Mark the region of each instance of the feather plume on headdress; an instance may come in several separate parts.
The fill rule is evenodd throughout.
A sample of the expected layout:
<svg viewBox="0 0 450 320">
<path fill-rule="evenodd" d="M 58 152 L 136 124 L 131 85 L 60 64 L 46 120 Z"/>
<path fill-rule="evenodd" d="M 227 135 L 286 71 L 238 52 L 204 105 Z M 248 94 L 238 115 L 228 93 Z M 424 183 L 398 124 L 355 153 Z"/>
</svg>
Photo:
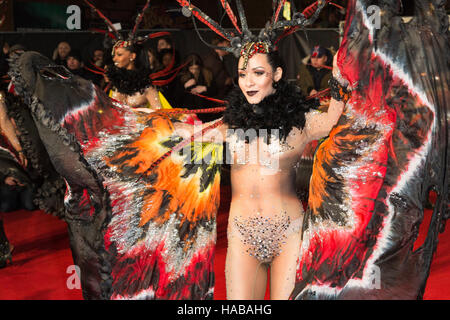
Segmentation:
<svg viewBox="0 0 450 320">
<path fill-rule="evenodd" d="M 195 29 L 196 27 L 194 16 L 196 18 L 217 34 L 230 42 L 230 47 L 225 47 L 209 46 L 232 53 L 237 57 L 241 56 L 245 58 L 244 67 L 247 61 L 256 53 L 268 53 L 275 50 L 279 39 L 277 39 L 277 31 L 282 30 L 285 32 L 280 36 L 285 37 L 287 32 L 292 29 L 307 26 L 311 24 L 315 21 L 323 7 L 331 1 L 327 0 L 321 0 L 317 1 L 303 12 L 295 12 L 291 21 L 279 21 L 280 12 L 285 4 L 286 0 L 274 0 L 275 9 L 272 18 L 260 32 L 256 37 L 249 29 L 243 6 L 241 0 L 235 0 L 241 27 L 239 28 L 236 16 L 232 10 L 228 0 L 219 0 L 233 25 L 236 30 L 236 33 L 229 32 L 202 11 L 187 0 L 176 0 L 183 8 L 183 12 L 189 12 L 193 18 Z"/>
<path fill-rule="evenodd" d="M 115 27 L 113 23 L 98 9 L 88 0 L 83 1 L 101 18 L 102 18 L 106 25 L 109 27 L 110 31 L 103 31 L 111 38 L 115 40 L 111 54 L 114 56 L 116 48 L 129 48 L 136 44 L 142 44 L 147 40 L 170 35 L 170 32 L 157 32 L 149 34 L 145 36 L 137 36 L 137 33 L 139 26 L 143 19 L 145 13 L 150 6 L 150 0 L 147 0 L 146 3 L 136 18 L 134 27 L 130 32 L 127 39 L 124 39 L 120 32 Z M 184 65 L 174 68 L 175 59 L 173 58 L 170 64 L 162 70 L 150 75 L 150 79 L 153 85 L 162 86 L 167 84 L 172 81 Z M 163 79 L 158 79 L 170 76 L 169 78 Z M 100 70 L 102 74 L 106 70 Z"/>
</svg>

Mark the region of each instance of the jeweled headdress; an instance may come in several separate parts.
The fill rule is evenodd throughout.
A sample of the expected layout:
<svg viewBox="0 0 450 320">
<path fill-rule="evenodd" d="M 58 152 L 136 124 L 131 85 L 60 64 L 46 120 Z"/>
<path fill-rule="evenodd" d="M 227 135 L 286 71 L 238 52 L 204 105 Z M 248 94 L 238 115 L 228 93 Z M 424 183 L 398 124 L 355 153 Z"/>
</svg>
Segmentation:
<svg viewBox="0 0 450 320">
<path fill-rule="evenodd" d="M 276 49 L 278 41 L 282 38 L 300 28 L 305 27 L 313 23 L 317 18 L 322 8 L 330 1 L 328 0 L 321 0 L 317 1 L 302 12 L 294 12 L 292 20 L 286 21 L 280 21 L 279 18 L 281 10 L 285 4 L 287 0 L 272 0 L 275 8 L 272 18 L 260 32 L 256 37 L 248 28 L 247 21 L 241 0 L 235 0 L 241 26 L 239 27 L 237 18 L 231 8 L 229 1 L 225 0 L 220 0 L 220 2 L 236 30 L 236 33 L 228 31 L 212 19 L 198 8 L 193 5 L 190 0 L 177 0 L 182 7 L 182 13 L 186 16 L 192 16 L 195 29 L 197 30 L 196 23 L 194 17 L 203 23 L 220 36 L 230 42 L 230 47 L 220 47 L 209 45 L 209 46 L 232 53 L 237 57 L 244 56 L 244 68 L 246 67 L 248 59 L 252 57 L 255 53 L 268 53 Z M 285 31 L 279 37 L 277 34 L 279 30 Z"/>
<path fill-rule="evenodd" d="M 136 35 L 139 26 L 142 21 L 144 14 L 149 7 L 151 0 L 147 0 L 146 3 L 139 14 L 137 15 L 134 27 L 129 33 L 127 39 L 124 39 L 121 33 L 117 30 L 112 22 L 88 0 L 84 0 L 85 3 L 102 18 L 106 25 L 109 27 L 110 31 L 94 30 L 100 32 L 107 33 L 109 37 L 115 40 L 111 53 L 114 57 L 115 50 L 118 48 L 129 48 L 136 44 L 141 44 L 150 39 L 166 36 L 170 36 L 170 32 L 155 32 L 142 37 Z M 164 86 L 173 80 L 181 69 L 182 69 L 183 65 L 174 68 L 175 59 L 173 58 L 170 64 L 160 71 L 149 74 L 153 85 Z M 97 67 L 98 70 L 94 73 L 104 74 L 105 70 Z"/>
</svg>

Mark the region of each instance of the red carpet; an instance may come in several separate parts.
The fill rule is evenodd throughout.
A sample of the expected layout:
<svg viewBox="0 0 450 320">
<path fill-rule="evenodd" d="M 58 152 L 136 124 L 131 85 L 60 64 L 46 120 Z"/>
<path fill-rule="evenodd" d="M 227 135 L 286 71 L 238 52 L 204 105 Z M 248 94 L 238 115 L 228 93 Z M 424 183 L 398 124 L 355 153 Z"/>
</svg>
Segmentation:
<svg viewBox="0 0 450 320">
<path fill-rule="evenodd" d="M 70 275 L 66 273 L 68 267 L 73 265 L 65 223 L 54 217 L 45 214 L 40 211 L 29 212 L 25 211 L 4 214 L 4 222 L 7 235 L 11 242 L 15 247 L 13 254 L 13 264 L 4 269 L 0 269 L 0 299 L 51 300 L 73 300 L 82 299 L 81 290 L 77 289 L 68 290 L 66 283 Z M 450 299 L 450 226 L 445 232 L 439 236 L 440 241 L 433 261 L 424 299 Z M 230 188 L 222 188 L 222 203 L 218 216 L 218 239 L 215 264 L 216 278 L 215 299 L 226 299 L 224 271 L 226 248 L 226 227 L 228 215 L 228 204 L 230 197 Z M 422 231 L 417 244 L 422 243 L 424 236 Z M 427 219 L 430 215 L 430 211 L 426 212 Z"/>
</svg>

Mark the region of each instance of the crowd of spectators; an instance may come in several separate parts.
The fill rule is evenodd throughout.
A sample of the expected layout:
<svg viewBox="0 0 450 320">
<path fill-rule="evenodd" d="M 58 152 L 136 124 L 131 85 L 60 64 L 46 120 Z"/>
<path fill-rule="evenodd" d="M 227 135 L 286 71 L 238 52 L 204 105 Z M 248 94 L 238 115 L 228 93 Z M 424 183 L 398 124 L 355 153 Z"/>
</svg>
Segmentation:
<svg viewBox="0 0 450 320">
<path fill-rule="evenodd" d="M 222 100 L 226 99 L 227 95 L 237 82 L 236 75 L 231 75 L 224 60 L 228 52 L 218 48 L 212 49 L 208 53 L 201 55 L 195 52 L 186 52 L 182 56 L 175 46 L 170 36 L 158 38 L 148 45 L 146 43 L 146 53 L 148 58 L 150 71 L 154 73 L 171 67 L 174 69 L 182 65 L 175 78 L 174 73 L 165 75 L 165 79 L 174 78 L 171 82 L 159 88 L 174 107 L 200 108 L 212 105 L 195 95 L 199 94 Z M 74 48 L 68 41 L 61 41 L 55 47 L 52 58 L 55 63 L 65 66 L 71 73 L 91 81 L 98 86 L 103 89 L 108 85 L 103 73 L 106 66 L 113 63 L 110 50 L 100 46 L 87 50 L 81 51 L 80 48 Z M 331 72 L 332 52 L 323 46 L 316 45 L 307 57 L 298 62 L 297 84 L 307 97 L 327 88 Z M 0 57 L 0 75 L 5 75 L 7 70 L 7 63 L 6 58 L 10 49 L 8 43 L 4 43 Z M 226 47 L 230 45 L 227 41 L 219 37 L 214 37 L 210 44 L 215 47 Z"/>
</svg>

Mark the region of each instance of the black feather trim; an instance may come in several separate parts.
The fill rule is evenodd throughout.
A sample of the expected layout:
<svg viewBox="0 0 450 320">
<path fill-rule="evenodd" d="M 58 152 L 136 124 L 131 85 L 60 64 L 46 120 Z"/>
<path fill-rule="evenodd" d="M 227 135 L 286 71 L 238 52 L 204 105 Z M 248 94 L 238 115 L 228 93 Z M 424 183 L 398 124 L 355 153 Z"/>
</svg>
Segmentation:
<svg viewBox="0 0 450 320">
<path fill-rule="evenodd" d="M 152 82 L 150 78 L 151 71 L 143 68 L 132 70 L 128 70 L 124 68 L 119 68 L 113 65 L 109 65 L 106 69 L 106 75 L 112 84 L 120 93 L 128 95 L 133 95 L 137 92 L 143 94 L 146 89 L 152 85 Z"/>
<path fill-rule="evenodd" d="M 293 127 L 303 129 L 305 122 L 305 113 L 318 106 L 318 100 L 312 100 L 306 101 L 300 90 L 296 87 L 287 83 L 285 80 L 279 80 L 275 93 L 266 97 L 259 104 L 250 104 L 245 97 L 240 88 L 234 88 L 227 98 L 229 103 L 224 113 L 224 122 L 229 125 L 230 129 L 242 129 L 245 131 L 249 129 L 255 129 L 259 135 L 259 129 L 280 129 L 280 139 L 285 140 Z"/>
<path fill-rule="evenodd" d="M 38 136 L 37 130 L 34 126 L 33 121 L 26 105 L 17 97 L 7 93 L 7 98 L 8 114 L 15 121 L 19 136 L 21 146 L 30 165 L 27 169 L 27 173 L 30 177 L 32 182 L 36 187 L 34 195 L 34 202 L 41 210 L 63 219 L 65 215 L 64 198 L 66 187 L 64 180 L 59 175 L 54 168 Z"/>
</svg>

